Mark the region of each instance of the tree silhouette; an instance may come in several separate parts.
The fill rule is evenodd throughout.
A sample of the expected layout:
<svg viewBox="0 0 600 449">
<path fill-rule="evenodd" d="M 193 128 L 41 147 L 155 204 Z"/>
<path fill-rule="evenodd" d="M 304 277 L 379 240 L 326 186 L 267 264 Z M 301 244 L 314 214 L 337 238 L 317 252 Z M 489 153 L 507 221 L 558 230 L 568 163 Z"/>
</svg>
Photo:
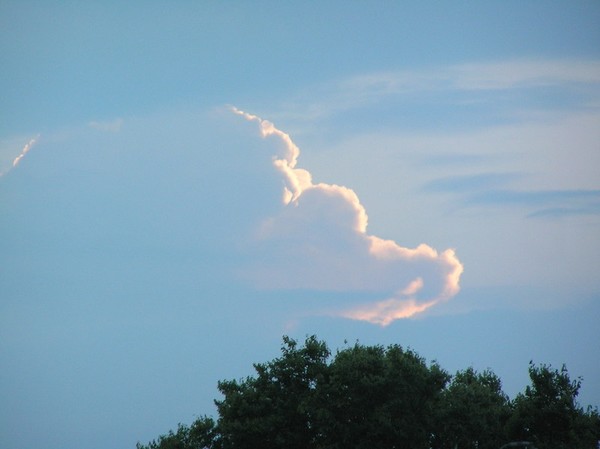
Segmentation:
<svg viewBox="0 0 600 449">
<path fill-rule="evenodd" d="M 600 417 L 597 409 L 582 409 L 576 401 L 582 380 L 571 380 L 565 366 L 558 371 L 546 365 L 529 365 L 530 385 L 511 402 L 502 390 L 500 380 L 490 369 L 478 374 L 472 367 L 451 376 L 436 363 L 428 363 L 415 352 L 398 346 L 365 346 L 357 343 L 331 354 L 325 342 L 311 336 L 301 345 L 289 337 L 283 337 L 281 356 L 269 362 L 254 364 L 256 374 L 240 380 L 220 381 L 218 386 L 223 398 L 217 401 L 218 420 L 203 416 L 189 426 L 180 424 L 175 432 L 171 431 L 146 445 L 137 444 L 137 449 L 364 449 L 368 448 L 461 449 L 497 449 L 501 447 L 535 447 L 539 449 L 597 449 L 600 438 Z"/>
<path fill-rule="evenodd" d="M 560 370 L 554 369 L 547 365 L 536 366 L 530 361 L 529 372 L 531 385 L 527 386 L 524 393 L 520 394 L 516 397 L 513 405 L 514 409 L 508 424 L 509 435 L 514 439 L 531 441 L 540 449 L 596 448 L 600 437 L 600 420 L 597 409 L 588 408 L 586 412 L 578 404 L 576 400 L 581 386 L 581 379 L 571 380 L 564 364 Z"/>
</svg>

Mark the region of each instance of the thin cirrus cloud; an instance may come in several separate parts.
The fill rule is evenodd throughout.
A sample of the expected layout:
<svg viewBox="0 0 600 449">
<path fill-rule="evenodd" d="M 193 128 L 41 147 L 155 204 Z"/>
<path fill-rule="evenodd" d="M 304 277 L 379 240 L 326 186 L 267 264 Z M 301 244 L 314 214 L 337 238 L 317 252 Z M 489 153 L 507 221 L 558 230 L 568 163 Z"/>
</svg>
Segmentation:
<svg viewBox="0 0 600 449">
<path fill-rule="evenodd" d="M 92 128 L 101 131 L 110 132 L 114 133 L 120 131 L 121 128 L 124 122 L 123 118 L 117 118 L 111 121 L 91 121 L 87 124 Z"/>
<path fill-rule="evenodd" d="M 476 191 L 478 190 L 494 188 L 508 184 L 509 182 L 522 176 L 517 173 L 479 173 L 479 174 L 451 176 L 436 179 L 426 183 L 423 189 L 426 192 L 438 193 L 443 192 L 451 192 L 455 193 Z"/>
<path fill-rule="evenodd" d="M 288 134 L 278 129 L 271 122 L 233 107 L 233 112 L 258 125 L 263 138 L 275 139 L 278 153 L 273 157 L 273 165 L 283 180 L 282 206 L 278 214 L 264 221 L 256 232 L 258 261 L 244 271 L 244 276 L 260 288 L 377 292 L 386 299 L 328 313 L 332 315 L 386 326 L 398 319 L 411 317 L 451 298 L 458 293 L 463 266 L 451 248 L 440 253 L 424 243 L 413 249 L 405 248 L 394 242 L 367 233 L 368 216 L 355 191 L 343 186 L 314 182 L 311 173 L 297 165 L 300 151 Z"/>
<path fill-rule="evenodd" d="M 583 85 L 597 86 L 600 82 L 600 61 L 581 61 L 553 60 L 539 61 L 522 60 L 491 63 L 473 63 L 444 67 L 434 71 L 404 71 L 377 73 L 353 77 L 340 83 L 340 92 L 356 95 L 357 99 L 431 90 L 441 91 L 448 90 L 470 91 L 475 90 L 499 90 L 515 88 L 552 86 Z"/>
<path fill-rule="evenodd" d="M 553 217 L 572 215 L 595 215 L 600 214 L 600 190 L 556 190 L 534 191 L 523 191 L 503 189 L 495 189 L 468 196 L 465 200 L 467 204 L 478 205 L 498 205 L 523 206 L 529 210 L 528 217 L 536 218 Z"/>
<path fill-rule="evenodd" d="M 513 180 L 522 178 L 524 174 L 512 173 L 483 173 L 479 174 L 445 177 L 428 182 L 422 190 L 427 193 L 443 193 L 459 195 L 462 205 L 467 207 L 490 206 L 520 206 L 527 210 L 527 217 L 534 218 L 548 218 L 571 215 L 587 215 L 600 213 L 600 189 L 528 190 L 511 188 L 510 184 Z"/>
<path fill-rule="evenodd" d="M 575 103 L 570 106 L 584 107 L 597 106 L 600 102 L 600 61 L 585 59 L 520 59 L 500 61 L 458 64 L 421 70 L 396 70 L 375 72 L 356 75 L 330 83 L 324 86 L 312 86 L 311 93 L 318 92 L 317 97 L 306 91 L 294 102 L 286 104 L 286 112 L 281 113 L 282 116 L 289 115 L 291 110 L 296 109 L 304 112 L 297 114 L 311 120 L 333 116 L 341 112 L 365 107 L 394 99 L 408 100 L 416 95 L 433 94 L 439 99 L 446 95 L 450 95 L 447 101 L 454 102 L 490 103 L 498 106 L 504 102 L 498 100 L 498 96 L 493 96 L 491 102 L 489 95 L 502 95 L 510 90 L 520 90 L 521 99 L 530 92 L 535 100 L 535 89 L 554 89 L 560 92 L 567 91 L 574 93 Z M 517 106 L 522 107 L 522 101 Z"/>
</svg>

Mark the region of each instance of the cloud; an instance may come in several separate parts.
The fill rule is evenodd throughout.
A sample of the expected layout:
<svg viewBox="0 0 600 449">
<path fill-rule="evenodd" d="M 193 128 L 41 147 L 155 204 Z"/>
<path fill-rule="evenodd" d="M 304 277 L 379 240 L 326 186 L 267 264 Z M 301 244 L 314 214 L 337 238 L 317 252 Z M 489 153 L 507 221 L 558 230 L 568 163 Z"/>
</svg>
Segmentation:
<svg viewBox="0 0 600 449">
<path fill-rule="evenodd" d="M 17 166 L 25 156 L 37 142 L 40 136 L 38 135 L 27 142 L 23 147 L 21 151 L 12 161 L 11 167 L 4 170 L 0 172 L 0 176 L 5 174 L 11 169 Z"/>
<path fill-rule="evenodd" d="M 514 173 L 479 173 L 470 175 L 448 176 L 430 181 L 422 188 L 426 192 L 436 193 L 443 192 L 454 192 L 452 193 L 469 192 L 485 189 L 489 189 L 496 186 L 504 185 L 522 176 L 522 174 Z"/>
<path fill-rule="evenodd" d="M 92 121 L 87 124 L 92 128 L 101 131 L 114 133 L 120 131 L 122 126 L 124 122 L 122 118 L 117 118 L 111 121 Z"/>
<path fill-rule="evenodd" d="M 529 217 L 556 217 L 570 215 L 595 215 L 600 213 L 600 190 L 553 190 L 525 191 L 502 189 L 492 189 L 487 191 L 467 196 L 465 203 L 471 205 L 500 205 L 521 206 L 530 209 Z"/>
<path fill-rule="evenodd" d="M 469 105 L 481 115 L 481 110 L 476 107 L 488 103 L 494 110 L 506 108 L 505 116 L 518 109 L 522 115 L 524 107 L 532 113 L 542 110 L 547 113 L 565 108 L 597 108 L 600 103 L 600 61 L 595 59 L 517 59 L 441 66 L 425 69 L 380 71 L 355 75 L 318 86 L 311 86 L 310 92 L 303 92 L 292 101 L 285 103 L 285 110 L 276 116 L 309 120 L 331 118 L 344 111 L 346 115 L 353 110 L 378 106 L 384 103 L 396 102 L 396 110 L 408 109 L 407 114 L 402 115 L 403 121 L 413 120 L 417 107 L 414 103 L 415 98 L 425 102 L 435 97 L 425 115 L 428 123 L 432 123 L 432 112 L 442 104 L 453 105 L 458 113 Z M 511 101 L 508 91 L 518 91 L 516 103 Z M 542 108 L 540 108 L 539 89 L 550 89 L 544 91 Z M 570 94 L 570 104 L 564 104 L 565 92 Z M 451 117 L 445 117 L 445 122 L 449 121 Z"/>
<path fill-rule="evenodd" d="M 269 292 L 301 290 L 328 300 L 310 307 L 310 313 L 356 319 L 382 325 L 423 312 L 458 293 L 462 265 L 452 250 L 438 252 L 426 244 L 411 249 L 368 233 L 368 214 L 355 191 L 342 185 L 320 182 L 300 164 L 300 150 L 289 135 L 268 121 L 238 110 L 233 110 L 247 120 L 245 129 L 240 129 L 240 119 L 227 111 L 204 111 L 197 113 L 126 119 L 128 124 L 117 133 L 97 132 L 89 126 L 47 135 L 18 176 L 2 178 L 3 196 L 19 195 L 20 201 L 8 202 L 0 220 L 11 238 L 0 241 L 4 245 L 3 258 L 18 272 L 24 269 L 20 255 L 35 250 L 39 267 L 59 267 L 68 279 L 64 284 L 96 289 L 104 283 L 103 273 L 114 273 L 116 264 L 125 289 L 132 298 L 144 296 L 135 289 L 186 291 L 189 296 L 201 296 L 200 290 L 223 283 L 255 297 Z M 55 282 L 55 275 L 46 271 L 46 283 Z M 21 153 L 26 155 L 36 141 L 32 140 Z M 256 138 L 256 126 L 264 139 Z M 59 297 L 64 287 L 57 287 Z"/>
<path fill-rule="evenodd" d="M 590 60 L 514 60 L 494 63 L 476 63 L 459 65 L 451 67 L 448 72 L 456 88 L 468 90 L 475 89 L 506 89 L 522 87 L 529 87 L 574 84 L 600 84 L 600 61 Z"/>
<path fill-rule="evenodd" d="M 462 91 L 483 90 L 498 90 L 528 87 L 563 86 L 574 84 L 583 85 L 588 84 L 597 86 L 600 82 L 600 61 L 588 60 L 510 60 L 498 62 L 465 64 L 441 67 L 434 71 L 429 70 L 380 72 L 353 77 L 339 83 L 339 90 L 346 95 L 354 96 L 356 104 L 361 100 L 372 99 L 378 97 L 418 92 L 458 90 Z"/>
<path fill-rule="evenodd" d="M 457 294 L 463 267 L 452 249 L 439 253 L 428 245 L 422 244 L 413 249 L 405 248 L 394 242 L 367 233 L 368 216 L 355 191 L 343 186 L 313 182 L 311 172 L 297 166 L 300 151 L 288 134 L 275 127 L 272 123 L 233 107 L 233 112 L 258 125 L 263 138 L 273 138 L 277 143 L 277 153 L 271 161 L 283 180 L 282 206 L 279 213 L 263 221 L 256 233 L 255 261 L 245 271 L 244 276 L 260 288 L 275 289 L 302 289 L 374 292 L 388 296 L 385 300 L 339 311 L 333 312 L 336 316 L 365 321 L 385 326 L 397 319 L 411 317 Z"/>
<path fill-rule="evenodd" d="M 535 218 L 552 218 L 573 215 L 594 215 L 600 213 L 600 189 L 562 189 L 530 190 L 510 188 L 509 184 L 515 180 L 522 179 L 525 175 L 518 173 L 480 173 L 478 174 L 453 176 L 438 178 L 426 183 L 422 190 L 427 193 L 443 193 L 459 195 L 462 206 L 472 207 L 487 206 L 514 206 L 526 208 L 530 211 L 527 216 Z"/>
<path fill-rule="evenodd" d="M 21 160 L 30 150 L 36 142 L 39 137 L 38 135 L 38 137 L 31 139 L 24 147 L 19 155 L 14 159 L 13 163 L 13 167 L 15 167 L 19 164 Z"/>
</svg>

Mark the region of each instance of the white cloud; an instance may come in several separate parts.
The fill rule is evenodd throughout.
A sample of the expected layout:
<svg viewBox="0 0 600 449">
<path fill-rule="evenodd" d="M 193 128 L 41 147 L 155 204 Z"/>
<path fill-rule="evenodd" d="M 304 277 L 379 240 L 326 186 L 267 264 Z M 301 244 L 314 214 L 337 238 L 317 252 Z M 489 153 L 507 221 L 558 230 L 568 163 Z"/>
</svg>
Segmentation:
<svg viewBox="0 0 600 449">
<path fill-rule="evenodd" d="M 585 60 L 509 60 L 497 62 L 463 64 L 437 68 L 436 70 L 392 71 L 367 74 L 350 78 L 340 83 L 340 90 L 348 94 L 353 94 L 357 97 L 371 98 L 375 95 L 386 95 L 429 90 L 450 90 L 506 89 L 518 87 L 529 87 L 555 85 L 570 83 L 585 83 L 596 84 L 600 83 L 600 61 Z"/>
<path fill-rule="evenodd" d="M 360 74 L 318 86 L 311 86 L 310 92 L 304 92 L 297 97 L 295 101 L 284 103 L 285 110 L 276 116 L 289 116 L 299 119 L 314 120 L 334 116 L 338 113 L 374 105 L 394 99 L 412 98 L 416 95 L 426 96 L 433 93 L 438 99 L 443 99 L 443 94 L 452 95 L 458 93 L 461 102 L 473 102 L 490 101 L 487 97 L 478 97 L 482 93 L 504 91 L 511 89 L 544 88 L 549 87 L 563 89 L 576 88 L 583 106 L 597 108 L 600 101 L 600 61 L 581 59 L 520 59 L 489 62 L 471 63 L 410 70 L 392 70 Z M 519 106 L 523 108 L 526 102 L 521 102 Z M 458 101 L 450 97 L 450 101 Z"/>
<path fill-rule="evenodd" d="M 275 127 L 272 123 L 234 108 L 234 112 L 258 124 L 263 138 L 274 137 L 278 142 L 279 153 L 273 157 L 273 165 L 283 178 L 284 186 L 283 204 L 279 214 L 264 221 L 257 234 L 257 257 L 252 267 L 246 270 L 245 275 L 261 288 L 304 289 L 375 292 L 384 294 L 389 297 L 384 301 L 336 312 L 338 316 L 367 321 L 385 326 L 397 319 L 411 316 L 455 295 L 459 290 L 459 281 L 463 268 L 452 249 L 439 253 L 424 243 L 413 249 L 405 248 L 390 240 L 385 240 L 367 233 L 368 216 L 355 191 L 343 186 L 313 182 L 310 172 L 297 166 L 300 151 L 288 135 Z"/>
<path fill-rule="evenodd" d="M 20 154 L 14 159 L 13 163 L 13 167 L 16 167 L 20 162 L 23 157 L 28 153 L 39 137 L 38 135 L 38 137 L 31 139 L 23 148 Z"/>
<path fill-rule="evenodd" d="M 517 60 L 494 63 L 478 63 L 453 66 L 448 71 L 448 77 L 456 88 L 469 90 L 474 89 L 505 89 L 519 87 L 549 86 L 572 83 L 593 84 L 600 84 L 600 61 L 570 60 Z"/>
<path fill-rule="evenodd" d="M 600 61 L 544 60 L 511 60 L 491 63 L 475 63 L 441 67 L 435 70 L 383 72 L 357 76 L 346 80 L 340 83 L 340 91 L 358 98 L 369 98 L 432 90 L 492 90 L 522 87 L 538 87 L 573 83 L 592 84 L 600 84 Z"/>
<path fill-rule="evenodd" d="M 39 135 L 35 137 L 30 139 L 22 148 L 19 154 L 15 156 L 5 156 L 11 152 L 8 150 L 4 150 L 0 151 L 4 158 L 9 158 L 13 161 L 9 165 L 7 162 L 0 164 L 0 176 L 4 175 L 10 170 L 18 165 L 25 156 L 37 142 L 39 138 Z M 15 155 L 14 151 L 12 154 Z M 2 144 L 2 149 L 4 146 Z"/>
<path fill-rule="evenodd" d="M 593 270 L 600 262 L 598 199 L 600 156 L 600 114 L 596 111 L 583 110 L 569 113 L 548 120 L 519 123 L 495 123 L 473 129 L 467 128 L 435 130 L 390 129 L 342 136 L 332 143 L 311 142 L 310 152 L 303 154 L 310 163 L 314 178 L 328 176 L 336 182 L 351 185 L 360 192 L 361 199 L 368 207 L 371 231 L 413 245 L 423 240 L 434 246 L 448 245 L 459 248 L 461 261 L 468 267 L 468 275 L 461 279 L 462 295 L 450 304 L 458 306 L 470 289 L 485 286 L 525 285 L 556 289 L 571 288 L 573 293 L 562 295 L 563 304 L 585 300 L 590 291 L 598 291 L 599 281 Z M 501 306 L 518 304 L 513 298 L 494 298 Z M 482 299 L 480 307 L 491 307 L 491 303 Z M 434 191 L 425 188 L 437 185 L 438 189 Z M 391 203 L 398 207 L 394 212 L 390 210 Z M 541 305 L 551 300 L 537 300 Z M 536 302 L 533 298 L 522 305 Z"/>
<path fill-rule="evenodd" d="M 114 133 L 120 131 L 122 126 L 124 122 L 122 118 L 117 118 L 111 121 L 92 121 L 87 124 L 92 128 L 101 131 Z"/>
</svg>

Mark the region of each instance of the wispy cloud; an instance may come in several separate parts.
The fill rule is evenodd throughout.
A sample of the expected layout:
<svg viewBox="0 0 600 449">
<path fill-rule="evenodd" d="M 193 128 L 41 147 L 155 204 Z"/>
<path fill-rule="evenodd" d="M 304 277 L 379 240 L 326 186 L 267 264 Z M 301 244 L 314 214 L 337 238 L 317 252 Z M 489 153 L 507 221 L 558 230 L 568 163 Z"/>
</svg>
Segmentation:
<svg viewBox="0 0 600 449">
<path fill-rule="evenodd" d="M 478 174 L 453 176 L 449 176 L 433 180 L 425 184 L 423 188 L 424 192 L 453 192 L 457 193 L 462 192 L 471 192 L 477 190 L 494 188 L 508 184 L 510 182 L 523 176 L 517 173 L 480 173 Z"/>
<path fill-rule="evenodd" d="M 600 61 L 544 60 L 515 60 L 489 63 L 474 63 L 441 67 L 434 70 L 381 72 L 349 78 L 339 84 L 339 91 L 347 95 L 354 95 L 357 104 L 362 99 L 427 91 L 459 90 L 463 91 L 480 90 L 495 90 L 519 88 L 582 84 L 600 85 Z"/>
<path fill-rule="evenodd" d="M 528 209 L 527 216 L 535 218 L 551 218 L 569 215 L 577 215 L 596 214 L 600 213 L 600 190 L 582 189 L 527 190 L 511 187 L 512 181 L 524 178 L 524 174 L 512 173 L 482 173 L 470 175 L 452 176 L 435 179 L 425 184 L 422 190 L 427 193 L 446 194 L 457 195 L 462 206 L 471 207 L 500 206 L 516 206 Z"/>
<path fill-rule="evenodd" d="M 91 121 L 87 124 L 92 128 L 101 131 L 114 133 L 120 131 L 124 121 L 122 118 L 117 118 L 111 121 Z"/>
<path fill-rule="evenodd" d="M 20 162 L 23 158 L 30 150 L 36 142 L 39 137 L 40 136 L 36 136 L 36 137 L 30 140 L 23 148 L 20 154 L 14 159 L 13 163 L 13 167 L 16 167 Z"/>
<path fill-rule="evenodd" d="M 12 166 L 0 172 L 0 176 L 5 174 L 11 169 L 19 165 L 21 161 L 36 143 L 40 136 L 38 135 L 31 139 L 25 144 L 20 152 L 12 161 Z"/>
<path fill-rule="evenodd" d="M 527 181 L 531 174 L 516 172 L 503 172 L 477 173 L 472 174 L 444 176 L 436 178 L 425 183 L 421 189 L 423 193 L 455 195 L 462 206 L 471 207 L 502 206 L 522 207 L 528 209 L 528 217 L 553 217 L 567 215 L 596 214 L 600 212 L 600 190 L 587 188 L 572 189 L 566 188 L 544 189 L 514 186 L 520 181 Z"/>
<path fill-rule="evenodd" d="M 298 288 L 322 290 L 388 292 L 386 300 L 335 312 L 337 316 L 369 322 L 385 326 L 397 319 L 413 316 L 457 294 L 463 267 L 452 249 L 439 253 L 425 243 L 413 249 L 405 248 L 394 242 L 367 233 L 368 216 L 354 190 L 340 185 L 313 182 L 310 172 L 297 166 L 300 151 L 288 134 L 275 127 L 272 123 L 233 107 L 233 112 L 257 123 L 263 138 L 272 137 L 278 141 L 279 153 L 273 157 L 273 166 L 281 175 L 284 182 L 282 207 L 280 213 L 265 221 L 257 234 L 262 253 L 255 264 L 246 271 L 246 276 L 262 288 Z"/>
<path fill-rule="evenodd" d="M 485 93 L 496 94 L 511 90 L 521 90 L 543 88 L 569 90 L 577 93 L 576 105 L 597 108 L 600 103 L 600 61 L 580 59 L 518 59 L 501 61 L 473 63 L 434 67 L 426 69 L 381 71 L 357 75 L 331 82 L 325 85 L 311 87 L 311 93 L 305 92 L 294 101 L 285 104 L 286 111 L 280 115 L 295 115 L 291 110 L 302 111 L 295 114 L 298 118 L 304 115 L 309 120 L 328 117 L 354 109 L 361 108 L 387 101 L 406 99 L 416 95 L 424 98 L 431 93 L 439 100 L 447 96 L 444 101 L 457 102 L 463 104 L 471 102 L 476 103 L 490 101 L 497 103 L 497 98 L 486 96 Z M 520 107 L 525 107 L 521 100 Z"/>
<path fill-rule="evenodd" d="M 494 63 L 477 63 L 458 65 L 449 68 L 447 74 L 454 87 L 467 90 L 478 89 L 506 89 L 518 87 L 527 87 L 575 84 L 600 84 L 600 61 L 588 60 L 514 60 Z"/>
<path fill-rule="evenodd" d="M 552 217 L 568 215 L 600 214 L 600 190 L 555 190 L 525 191 L 502 189 L 492 189 L 487 191 L 467 196 L 465 203 L 472 205 L 505 205 L 522 206 L 530 209 L 528 217 Z"/>
</svg>

